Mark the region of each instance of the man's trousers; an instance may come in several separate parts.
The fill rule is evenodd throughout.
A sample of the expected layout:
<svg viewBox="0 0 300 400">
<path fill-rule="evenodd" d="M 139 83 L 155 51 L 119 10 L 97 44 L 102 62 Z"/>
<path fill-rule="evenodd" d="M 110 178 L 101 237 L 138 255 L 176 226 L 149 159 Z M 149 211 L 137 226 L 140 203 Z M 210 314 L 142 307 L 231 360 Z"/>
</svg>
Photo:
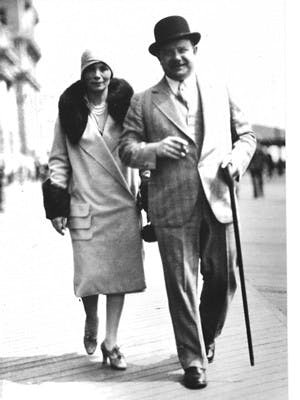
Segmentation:
<svg viewBox="0 0 300 400">
<path fill-rule="evenodd" d="M 220 333 L 224 324 L 229 304 L 236 289 L 235 271 L 236 257 L 233 224 L 223 224 L 216 220 L 201 188 L 200 195 L 191 219 L 184 226 L 176 227 L 155 227 L 156 234 L 163 266 L 169 306 L 175 337 L 178 355 L 183 370 L 191 366 L 206 368 L 207 364 L 205 345 L 211 344 Z M 198 286 L 199 266 L 203 280 L 202 290 L 200 295 Z"/>
</svg>

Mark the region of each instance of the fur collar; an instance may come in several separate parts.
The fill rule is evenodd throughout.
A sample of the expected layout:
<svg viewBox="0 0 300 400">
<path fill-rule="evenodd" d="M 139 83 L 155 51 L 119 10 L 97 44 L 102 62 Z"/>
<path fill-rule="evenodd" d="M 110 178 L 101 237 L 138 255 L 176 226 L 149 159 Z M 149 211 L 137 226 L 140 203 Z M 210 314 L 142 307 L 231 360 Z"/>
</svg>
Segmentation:
<svg viewBox="0 0 300 400">
<path fill-rule="evenodd" d="M 58 105 L 60 122 L 65 133 L 72 144 L 76 144 L 79 142 L 86 127 L 89 111 L 85 98 L 85 89 L 81 80 L 79 80 L 66 89 L 60 97 Z M 108 88 L 108 95 L 107 100 L 108 108 L 108 112 L 115 121 L 122 125 L 130 103 L 130 100 L 133 94 L 133 89 L 126 80 L 116 78 L 112 78 Z"/>
</svg>

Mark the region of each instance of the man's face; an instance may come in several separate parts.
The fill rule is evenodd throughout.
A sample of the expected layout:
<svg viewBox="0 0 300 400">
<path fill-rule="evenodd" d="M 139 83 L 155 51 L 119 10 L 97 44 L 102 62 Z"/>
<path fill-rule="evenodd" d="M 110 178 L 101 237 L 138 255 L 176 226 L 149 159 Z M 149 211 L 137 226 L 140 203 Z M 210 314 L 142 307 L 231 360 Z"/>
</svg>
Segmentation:
<svg viewBox="0 0 300 400">
<path fill-rule="evenodd" d="M 87 91 L 90 92 L 103 92 L 109 85 L 112 74 L 110 69 L 105 63 L 99 62 L 87 67 L 83 72 L 83 79 L 85 83 Z"/>
<path fill-rule="evenodd" d="M 174 80 L 181 81 L 185 79 L 192 73 L 194 69 L 194 65 L 195 57 L 197 51 L 197 47 L 193 46 L 192 42 L 188 39 L 178 39 L 163 45 L 160 49 L 158 56 L 159 60 L 164 71 L 167 76 Z"/>
</svg>

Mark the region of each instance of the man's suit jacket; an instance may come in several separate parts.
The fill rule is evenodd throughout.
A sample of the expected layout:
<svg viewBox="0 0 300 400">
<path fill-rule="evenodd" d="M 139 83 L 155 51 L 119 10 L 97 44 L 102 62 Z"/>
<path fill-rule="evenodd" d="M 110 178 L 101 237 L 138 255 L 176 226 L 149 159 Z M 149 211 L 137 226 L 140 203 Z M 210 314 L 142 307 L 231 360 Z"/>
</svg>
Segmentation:
<svg viewBox="0 0 300 400">
<path fill-rule="evenodd" d="M 244 173 L 255 150 L 256 141 L 255 136 L 240 110 L 231 100 L 224 84 L 216 79 L 212 82 L 204 78 L 203 73 L 196 75 L 202 103 L 203 137 L 201 152 L 197 152 L 196 145 L 188 133 L 186 125 L 177 111 L 175 97 L 172 93 L 165 78 L 151 88 L 139 94 L 134 95 L 124 123 L 124 127 L 120 149 L 120 156 L 124 163 L 136 168 L 151 170 L 151 178 L 149 184 L 149 216 L 152 223 L 156 226 L 181 226 L 190 218 L 197 200 L 201 180 L 205 194 L 213 212 L 218 220 L 222 223 L 228 223 L 232 221 L 232 216 L 228 186 L 224 181 L 220 172 L 220 165 L 225 157 L 231 153 L 232 164 L 238 168 L 240 176 Z M 189 152 L 186 157 L 179 160 L 164 158 L 157 158 L 151 143 L 159 141 L 168 136 L 176 136 L 186 139 L 189 143 Z"/>
</svg>

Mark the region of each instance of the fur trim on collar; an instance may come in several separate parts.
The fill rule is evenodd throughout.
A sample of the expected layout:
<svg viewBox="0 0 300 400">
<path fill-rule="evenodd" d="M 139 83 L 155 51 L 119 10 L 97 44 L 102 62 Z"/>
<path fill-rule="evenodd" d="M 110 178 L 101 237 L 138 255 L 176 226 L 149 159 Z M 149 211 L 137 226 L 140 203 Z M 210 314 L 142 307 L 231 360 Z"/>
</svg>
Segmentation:
<svg viewBox="0 0 300 400">
<path fill-rule="evenodd" d="M 83 83 L 79 80 L 66 89 L 60 97 L 58 105 L 59 111 L 59 116 L 62 127 L 68 138 L 72 144 L 76 144 L 79 142 L 86 127 L 89 111 L 85 98 L 85 89 Z M 126 80 L 116 78 L 112 78 L 108 88 L 107 105 L 108 103 L 108 112 L 116 122 L 122 125 L 130 103 L 131 98 L 133 94 L 133 89 Z"/>
</svg>

